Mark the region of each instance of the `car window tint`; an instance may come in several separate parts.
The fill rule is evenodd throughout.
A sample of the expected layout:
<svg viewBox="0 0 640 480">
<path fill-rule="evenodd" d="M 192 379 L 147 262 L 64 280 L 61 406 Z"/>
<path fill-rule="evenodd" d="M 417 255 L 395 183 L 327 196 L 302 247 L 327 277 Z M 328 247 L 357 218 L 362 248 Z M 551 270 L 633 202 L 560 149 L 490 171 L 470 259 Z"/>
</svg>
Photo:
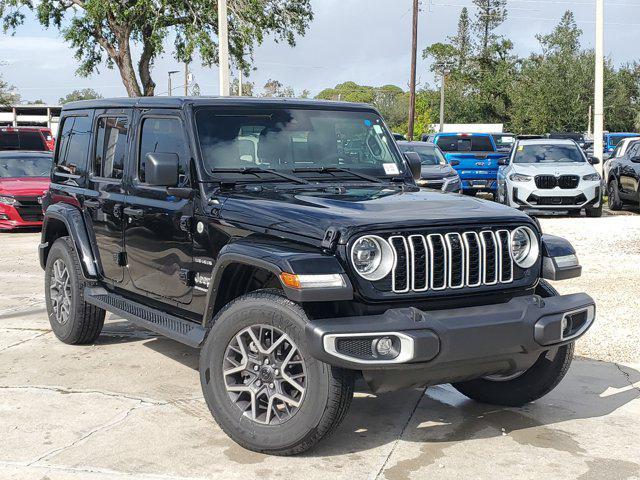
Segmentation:
<svg viewBox="0 0 640 480">
<path fill-rule="evenodd" d="M 65 119 L 62 129 L 60 140 L 59 152 L 56 164 L 56 171 L 63 173 L 76 174 L 80 174 L 86 167 L 88 150 L 91 137 L 91 119 L 85 115 L 81 117 L 69 117 Z"/>
<path fill-rule="evenodd" d="M 480 152 L 493 151 L 493 146 L 489 137 L 487 136 L 479 136 L 475 135 L 460 137 L 462 136 L 442 136 L 438 138 L 437 144 L 443 152 Z"/>
<path fill-rule="evenodd" d="M 122 179 L 124 170 L 125 159 L 127 150 L 127 138 L 128 132 L 127 119 L 123 117 L 102 117 L 98 121 L 97 139 L 95 157 L 94 174 L 101 177 L 107 178 Z"/>
<path fill-rule="evenodd" d="M 140 141 L 138 172 L 138 177 L 141 182 L 145 182 L 145 173 L 146 155 L 150 153 L 172 153 L 177 154 L 180 160 L 179 165 L 179 185 L 184 186 L 188 183 L 187 166 L 189 157 L 185 139 L 184 132 L 181 121 L 177 118 L 147 118 L 143 120 Z"/>
</svg>

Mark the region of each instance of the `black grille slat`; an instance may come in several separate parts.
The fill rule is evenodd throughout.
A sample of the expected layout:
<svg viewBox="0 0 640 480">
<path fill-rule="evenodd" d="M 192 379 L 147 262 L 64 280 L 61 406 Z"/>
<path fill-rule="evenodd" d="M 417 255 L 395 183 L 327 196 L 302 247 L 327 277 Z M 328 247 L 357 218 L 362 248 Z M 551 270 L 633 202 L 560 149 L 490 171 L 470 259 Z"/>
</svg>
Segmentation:
<svg viewBox="0 0 640 480">
<path fill-rule="evenodd" d="M 465 282 L 465 253 L 461 235 L 456 233 L 454 234 L 446 234 L 449 260 L 449 288 L 460 288 L 464 286 Z"/>
<path fill-rule="evenodd" d="M 413 264 L 412 290 L 417 291 L 425 291 L 428 287 L 428 253 L 424 237 L 420 235 L 409 236 L 409 242 L 412 258 L 414 259 Z"/>
<path fill-rule="evenodd" d="M 557 177 L 552 175 L 537 175 L 535 178 L 536 187 L 539 189 L 553 189 L 557 187 L 564 189 L 573 189 L 578 187 L 580 181 L 580 177 L 576 175 L 562 175 Z"/>
<path fill-rule="evenodd" d="M 578 187 L 580 181 L 580 177 L 576 175 L 561 175 L 558 180 L 558 186 L 562 189 L 574 189 Z"/>
<path fill-rule="evenodd" d="M 501 251 L 500 259 L 501 259 L 499 267 L 500 269 L 500 282 L 504 283 L 509 282 L 513 279 L 513 266 L 511 261 L 504 261 L 504 259 L 511 259 L 510 246 L 510 235 L 508 231 L 504 230 L 501 230 L 496 233 L 498 239 L 499 247 Z"/>
<path fill-rule="evenodd" d="M 443 236 L 442 235 L 436 234 L 427 236 L 430 252 L 431 273 L 430 284 L 431 289 L 438 290 L 445 289 L 447 286 L 447 252 Z"/>
<path fill-rule="evenodd" d="M 497 246 L 493 232 L 485 231 L 480 233 L 483 249 L 484 268 L 483 283 L 485 284 L 493 284 L 497 283 Z"/>
<path fill-rule="evenodd" d="M 539 189 L 554 189 L 557 185 L 557 181 L 555 176 L 551 175 L 537 175 L 535 178 L 536 187 Z"/>
<path fill-rule="evenodd" d="M 404 292 L 409 290 L 409 255 L 407 241 L 402 237 L 395 236 L 389 239 L 391 244 L 395 251 L 396 255 L 396 267 L 394 270 L 392 280 L 392 287 L 394 291 Z"/>
</svg>

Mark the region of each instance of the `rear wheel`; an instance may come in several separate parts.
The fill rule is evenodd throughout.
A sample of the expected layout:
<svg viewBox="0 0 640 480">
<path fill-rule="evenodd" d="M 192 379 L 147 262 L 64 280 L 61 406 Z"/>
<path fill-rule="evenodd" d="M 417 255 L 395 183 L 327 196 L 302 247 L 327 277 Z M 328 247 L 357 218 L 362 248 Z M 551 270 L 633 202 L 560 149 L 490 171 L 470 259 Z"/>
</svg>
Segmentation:
<svg viewBox="0 0 640 480">
<path fill-rule="evenodd" d="M 454 383 L 453 387 L 468 397 L 479 402 L 500 405 L 517 407 L 538 399 L 553 390 L 565 376 L 572 362 L 574 351 L 574 343 L 553 348 L 541 354 L 537 361 L 528 369 L 503 375 L 493 375 L 465 382 Z M 542 297 L 559 296 L 557 290 L 550 285 L 546 281 L 542 280 L 535 292 Z"/>
<path fill-rule="evenodd" d="M 353 395 L 353 377 L 350 371 L 334 368 L 313 358 L 307 348 L 304 330 L 308 320 L 303 309 L 278 292 L 263 291 L 247 294 L 234 301 L 217 315 L 201 353 L 200 375 L 204 396 L 211 412 L 219 425 L 235 442 L 250 450 L 279 455 L 291 455 L 304 452 L 333 431 L 346 415 Z"/>
<path fill-rule="evenodd" d="M 622 209 L 623 203 L 621 199 L 617 180 L 613 179 L 610 180 L 607 188 L 608 194 L 608 206 L 610 210 L 614 211 L 618 211 Z"/>
<path fill-rule="evenodd" d="M 48 255 L 45 271 L 45 297 L 48 315 L 52 330 L 58 339 L 67 344 L 81 344 L 92 343 L 99 335 L 103 327 L 105 316 L 105 311 L 84 301 L 83 295 L 86 284 L 83 278 L 81 267 L 71 239 L 67 237 L 61 237 L 55 241 Z"/>
</svg>

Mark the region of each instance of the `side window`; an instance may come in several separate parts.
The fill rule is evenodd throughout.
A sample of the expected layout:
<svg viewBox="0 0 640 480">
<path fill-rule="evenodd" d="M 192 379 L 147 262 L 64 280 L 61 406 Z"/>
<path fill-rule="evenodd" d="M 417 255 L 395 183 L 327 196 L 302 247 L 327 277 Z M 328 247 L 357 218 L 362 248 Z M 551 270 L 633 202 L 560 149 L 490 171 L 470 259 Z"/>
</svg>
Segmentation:
<svg viewBox="0 0 640 480">
<path fill-rule="evenodd" d="M 95 154 L 94 175 L 105 178 L 122 179 L 125 166 L 125 161 L 127 150 L 127 143 L 128 129 L 127 118 L 121 117 L 100 117 L 98 121 L 96 149 Z"/>
<path fill-rule="evenodd" d="M 91 137 L 91 119 L 86 116 L 67 117 L 64 122 L 60 138 L 59 150 L 56 167 L 56 170 L 61 173 L 76 174 L 80 174 L 86 169 L 88 149 Z"/>
<path fill-rule="evenodd" d="M 140 142 L 138 172 L 138 177 L 141 183 L 145 183 L 145 169 L 146 155 L 150 153 L 176 153 L 179 157 L 179 186 L 186 186 L 188 183 L 187 166 L 189 157 L 183 129 L 181 121 L 177 118 L 172 118 L 164 117 L 160 118 L 148 117 L 143 120 L 141 131 Z"/>
<path fill-rule="evenodd" d="M 640 143 L 634 143 L 636 144 L 632 144 L 632 145 L 629 152 L 627 154 L 628 157 L 631 158 L 638 156 L 638 152 L 640 151 Z"/>
<path fill-rule="evenodd" d="M 63 121 L 57 147 L 57 153 L 55 170 L 60 173 L 70 173 L 67 166 L 67 159 L 66 159 L 68 144 L 76 117 L 66 117 Z"/>
</svg>

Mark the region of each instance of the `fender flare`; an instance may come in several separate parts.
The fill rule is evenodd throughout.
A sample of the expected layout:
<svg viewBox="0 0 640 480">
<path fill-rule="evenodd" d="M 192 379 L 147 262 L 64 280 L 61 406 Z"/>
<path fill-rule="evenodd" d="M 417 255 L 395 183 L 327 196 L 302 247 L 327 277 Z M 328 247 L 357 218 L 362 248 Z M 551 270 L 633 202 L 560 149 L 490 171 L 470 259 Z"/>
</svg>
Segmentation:
<svg viewBox="0 0 640 480">
<path fill-rule="evenodd" d="M 316 251 L 304 250 L 292 246 L 257 243 L 250 241 L 240 240 L 233 243 L 227 244 L 221 251 L 215 263 L 212 273 L 206 299 L 206 306 L 203 317 L 203 325 L 207 325 L 213 317 L 219 292 L 223 288 L 222 279 L 227 268 L 238 264 L 261 268 L 271 273 L 280 280 L 280 273 L 285 272 L 299 274 L 342 274 L 345 283 L 344 287 L 316 288 L 309 290 L 303 290 L 291 288 L 281 283 L 282 288 L 288 299 L 297 303 L 312 302 L 353 300 L 353 287 L 341 264 L 335 256 Z"/>
<path fill-rule="evenodd" d="M 44 270 L 46 266 L 46 260 L 51 246 L 47 238 L 48 227 L 50 220 L 54 219 L 60 221 L 65 224 L 66 229 L 74 244 L 82 269 L 85 279 L 92 280 L 97 279 L 98 275 L 98 270 L 96 260 L 92 248 L 82 212 L 77 208 L 71 205 L 63 203 L 57 203 L 48 207 L 45 213 L 43 221 L 41 243 L 39 246 L 39 257 L 41 266 Z"/>
</svg>

